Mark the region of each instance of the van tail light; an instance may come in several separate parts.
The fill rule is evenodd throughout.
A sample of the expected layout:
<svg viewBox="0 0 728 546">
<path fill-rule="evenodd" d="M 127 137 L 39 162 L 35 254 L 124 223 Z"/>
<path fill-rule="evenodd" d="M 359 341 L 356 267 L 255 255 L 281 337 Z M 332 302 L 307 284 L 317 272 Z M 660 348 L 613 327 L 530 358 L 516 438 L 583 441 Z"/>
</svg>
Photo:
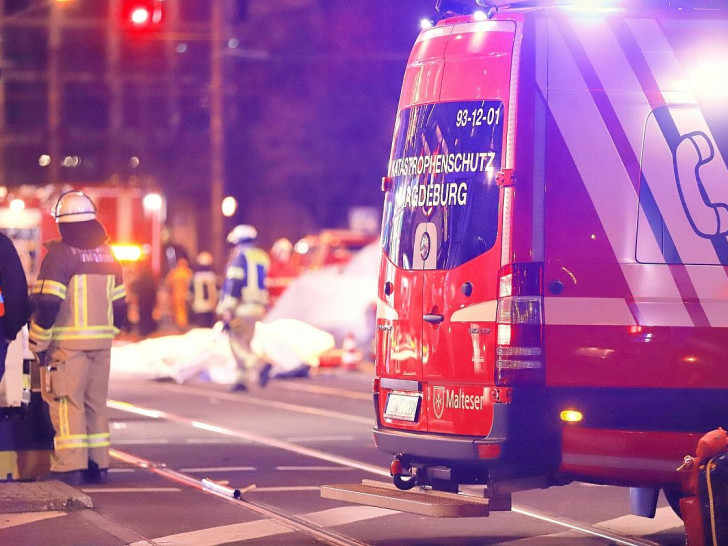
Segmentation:
<svg viewBox="0 0 728 546">
<path fill-rule="evenodd" d="M 499 272 L 498 279 L 496 363 L 495 376 L 495 385 L 506 386 L 530 384 L 544 384 L 545 374 L 543 356 L 543 263 L 515 263 L 504 266 Z"/>
</svg>

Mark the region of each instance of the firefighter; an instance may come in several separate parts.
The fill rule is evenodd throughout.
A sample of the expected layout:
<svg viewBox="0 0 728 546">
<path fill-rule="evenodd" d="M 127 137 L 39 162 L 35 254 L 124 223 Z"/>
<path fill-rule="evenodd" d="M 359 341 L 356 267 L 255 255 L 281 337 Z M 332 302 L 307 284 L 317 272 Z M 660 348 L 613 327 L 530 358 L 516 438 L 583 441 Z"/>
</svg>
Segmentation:
<svg viewBox="0 0 728 546">
<path fill-rule="evenodd" d="M 229 332 L 231 349 L 237 364 L 238 378 L 233 390 L 244 391 L 248 389 L 247 382 L 249 371 L 260 367 L 259 384 L 264 387 L 268 381 L 271 365 L 262 363 L 249 346 L 255 330 L 255 323 L 264 317 L 268 300 L 268 293 L 265 282 L 270 263 L 267 253 L 256 246 L 257 230 L 251 225 L 238 225 L 229 234 L 227 239 L 230 244 L 234 245 L 229 255 L 221 297 L 217 310 L 218 315 Z"/>
<path fill-rule="evenodd" d="M 169 272 L 166 277 L 165 282 L 169 290 L 174 322 L 179 330 L 186 331 L 189 326 L 189 321 L 188 308 L 190 292 L 190 285 L 192 278 L 193 272 L 186 257 L 179 257 L 176 264 Z"/>
<path fill-rule="evenodd" d="M 105 228 L 96 219 L 96 208 L 92 200 L 81 191 L 70 191 L 61 195 L 52 211 L 62 239 L 46 243 L 47 253 L 42 263 L 32 296 L 34 307 L 30 325 L 30 347 L 41 365 L 42 396 L 48 407 L 55 434 L 50 474 L 43 478 L 60 480 L 73 485 L 84 483 L 104 483 L 108 476 L 110 438 L 106 408 L 112 340 L 122 327 L 126 317 L 126 296 L 121 267 L 108 244 Z"/>
<path fill-rule="evenodd" d="M 4 234 L 0 233 L 0 379 L 1 381 L 5 370 L 5 363 L 9 342 L 15 339 L 18 333 L 28 320 L 29 311 L 28 288 L 26 277 L 17 251 L 11 240 Z"/>
<path fill-rule="evenodd" d="M 195 324 L 200 327 L 209 328 L 213 326 L 215 317 L 215 313 L 218 297 L 218 279 L 213 269 L 213 255 L 206 251 L 203 251 L 198 254 L 193 272 L 191 283 L 191 301 L 192 319 Z"/>
</svg>

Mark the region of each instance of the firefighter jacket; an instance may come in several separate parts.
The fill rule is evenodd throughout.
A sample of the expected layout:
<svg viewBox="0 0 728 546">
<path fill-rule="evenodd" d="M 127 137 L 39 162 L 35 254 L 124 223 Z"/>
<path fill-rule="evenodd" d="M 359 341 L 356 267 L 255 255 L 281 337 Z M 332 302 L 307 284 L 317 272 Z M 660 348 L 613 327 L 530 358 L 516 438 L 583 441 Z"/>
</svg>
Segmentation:
<svg viewBox="0 0 728 546">
<path fill-rule="evenodd" d="M 194 268 L 191 283 L 190 289 L 192 296 L 191 307 L 193 313 L 210 313 L 215 311 L 218 298 L 218 280 L 216 275 L 211 266 L 198 265 Z"/>
<path fill-rule="evenodd" d="M 50 344 L 74 350 L 97 350 L 110 348 L 113 338 L 123 325 L 126 317 L 126 296 L 121 267 L 106 240 L 105 230 L 97 221 L 73 223 L 67 236 L 61 227 L 62 240 L 47 243 L 48 252 L 42 263 L 39 275 L 33 290 L 34 311 L 30 327 L 30 349 L 36 353 L 46 350 Z"/>
<path fill-rule="evenodd" d="M 240 244 L 233 248 L 226 269 L 221 298 L 217 310 L 220 315 L 225 313 L 240 314 L 238 310 L 248 307 L 265 307 L 268 303 L 268 293 L 265 283 L 267 273 L 271 262 L 266 252 L 250 244 Z"/>
<path fill-rule="evenodd" d="M 29 312 L 28 285 L 21 261 L 13 243 L 6 235 L 0 233 L 0 314 L 5 338 L 9 340 L 15 339 L 17 334 L 28 320 Z"/>
</svg>

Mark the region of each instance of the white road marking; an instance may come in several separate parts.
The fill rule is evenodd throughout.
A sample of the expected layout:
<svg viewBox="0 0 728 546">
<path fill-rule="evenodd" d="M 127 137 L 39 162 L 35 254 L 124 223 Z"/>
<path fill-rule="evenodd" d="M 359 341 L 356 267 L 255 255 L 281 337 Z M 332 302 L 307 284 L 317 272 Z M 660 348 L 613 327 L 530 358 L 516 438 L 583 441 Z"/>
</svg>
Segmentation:
<svg viewBox="0 0 728 546">
<path fill-rule="evenodd" d="M 270 400 L 257 398 L 250 396 L 242 396 L 238 394 L 234 394 L 212 391 L 208 389 L 201 388 L 182 385 L 175 385 L 167 384 L 160 387 L 166 390 L 169 390 L 186 394 L 192 394 L 211 399 L 215 398 L 242 404 L 250 404 L 280 409 L 314 415 L 364 424 L 371 426 L 374 422 L 373 417 L 362 417 L 343 413 L 336 411 L 325 410 Z M 137 413 L 153 417 L 157 417 L 154 410 L 147 410 L 139 407 Z M 124 409 L 117 406 L 109 406 L 118 409 Z"/>
<path fill-rule="evenodd" d="M 107 400 L 107 407 L 135 413 L 149 414 L 155 413 L 157 418 L 161 418 L 171 422 L 183 424 L 202 430 L 208 431 L 230 437 L 243 439 L 278 449 L 292 452 L 324 461 L 359 469 L 377 475 L 389 478 L 389 470 L 352 459 L 335 455 L 289 442 L 243 430 L 229 428 L 199 421 L 171 413 L 141 408 L 128 403 L 111 400 Z"/>
<path fill-rule="evenodd" d="M 196 473 L 213 472 L 227 472 L 250 471 L 254 471 L 258 468 L 251 466 L 230 466 L 228 467 L 207 467 L 185 468 L 180 469 L 180 472 L 186 472 L 184 473 L 192 472 Z"/>
<path fill-rule="evenodd" d="M 154 544 L 168 546 L 215 546 L 221 544 L 259 539 L 293 532 L 293 530 L 281 523 L 263 519 L 254 521 L 205 529 L 152 539 Z M 336 526 L 398 513 L 394 511 L 371 507 L 360 506 L 331 509 L 307 514 L 302 517 L 311 522 L 324 526 Z M 129 546 L 148 546 L 148 542 L 135 542 Z"/>
<path fill-rule="evenodd" d="M 320 486 L 284 486 L 276 487 L 257 487 L 250 492 L 261 492 L 280 492 L 303 491 L 320 491 Z"/>
<path fill-rule="evenodd" d="M 134 439 L 120 440 L 114 439 L 113 442 L 116 445 L 147 445 L 166 444 L 170 443 L 168 439 L 153 439 Z"/>
<path fill-rule="evenodd" d="M 12 527 L 36 522 L 67 515 L 66 513 L 61 511 L 47 511 L 45 512 L 13 513 L 7 514 L 0 514 L 0 529 L 4 529 Z"/>
<path fill-rule="evenodd" d="M 312 513 L 303 516 L 305 519 L 323 527 L 332 527 L 381 517 L 394 514 L 400 514 L 401 512 L 376 507 L 366 506 L 345 506 Z"/>
<path fill-rule="evenodd" d="M 598 527 L 605 528 L 622 534 L 636 536 L 644 536 L 654 534 L 666 530 L 683 526 L 683 522 L 674 512 L 670 507 L 662 507 L 657 509 L 655 518 L 651 519 L 632 515 L 628 515 L 597 523 Z"/>
<path fill-rule="evenodd" d="M 189 438 L 184 441 L 188 444 L 212 444 L 210 445 L 219 444 L 244 444 L 251 443 L 246 441 L 237 439 L 230 439 L 208 438 Z"/>
<path fill-rule="evenodd" d="M 350 441 L 354 441 L 356 438 L 352 436 L 310 436 L 308 437 L 291 437 L 285 438 L 286 441 L 303 443 L 304 442 L 335 442 Z"/>
<path fill-rule="evenodd" d="M 180 492 L 183 491 L 179 488 L 167 487 L 92 487 L 90 488 L 82 488 L 82 492 L 97 493 L 157 493 Z"/>
<path fill-rule="evenodd" d="M 227 543 L 258 539 L 293 532 L 290 528 L 281 523 L 265 519 L 249 522 L 210 528 L 152 539 L 155 545 L 185 546 L 214 546 Z M 131 543 L 131 546 L 148 546 L 150 542 L 144 541 Z"/>
<path fill-rule="evenodd" d="M 286 471 L 349 471 L 354 470 L 348 467 L 336 466 L 277 466 L 275 470 Z"/>
<path fill-rule="evenodd" d="M 638 538 L 623 538 L 609 534 L 613 531 L 584 523 L 578 522 L 573 522 L 560 517 L 557 517 L 531 509 L 527 509 L 515 506 L 512 506 L 512 512 L 557 525 L 577 532 L 581 534 L 610 540 L 615 544 L 626 546 L 631 546 L 647 544 L 653 545 L 654 543 L 645 541 Z M 566 534 L 562 532 L 557 534 L 541 536 L 541 538 L 552 537 L 562 537 Z"/>
</svg>

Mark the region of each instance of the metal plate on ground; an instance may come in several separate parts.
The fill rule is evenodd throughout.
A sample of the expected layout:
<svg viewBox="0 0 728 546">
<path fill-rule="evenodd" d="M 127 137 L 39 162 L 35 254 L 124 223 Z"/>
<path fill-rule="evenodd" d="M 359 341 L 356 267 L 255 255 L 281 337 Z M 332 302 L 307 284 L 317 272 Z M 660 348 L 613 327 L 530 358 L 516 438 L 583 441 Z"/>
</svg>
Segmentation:
<svg viewBox="0 0 728 546">
<path fill-rule="evenodd" d="M 433 517 L 483 517 L 488 516 L 491 509 L 489 499 L 483 498 L 470 498 L 457 494 L 417 488 L 407 491 L 402 491 L 387 483 L 366 480 L 360 484 L 334 484 L 321 486 L 321 497 L 330 499 L 384 508 Z"/>
</svg>

